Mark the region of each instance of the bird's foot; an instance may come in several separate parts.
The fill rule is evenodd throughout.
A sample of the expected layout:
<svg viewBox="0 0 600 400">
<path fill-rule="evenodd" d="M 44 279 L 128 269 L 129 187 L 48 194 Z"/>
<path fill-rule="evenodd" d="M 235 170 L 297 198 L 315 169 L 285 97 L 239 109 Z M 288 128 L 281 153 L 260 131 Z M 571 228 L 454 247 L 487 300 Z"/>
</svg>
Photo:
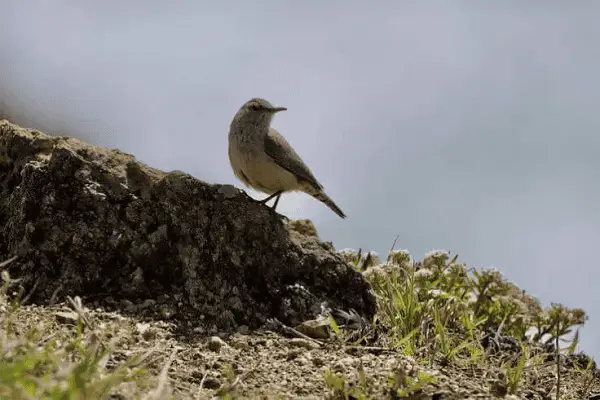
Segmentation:
<svg viewBox="0 0 600 400">
<path fill-rule="evenodd" d="M 277 212 L 275 207 L 273 206 L 269 206 L 263 203 L 264 202 L 258 202 L 264 204 L 265 208 L 266 208 L 271 212 L 282 220 L 286 223 L 289 222 L 290 219 L 286 216 Z"/>
<path fill-rule="evenodd" d="M 273 210 L 274 213 L 282 220 L 286 223 L 289 223 L 290 219 L 286 216 L 282 214 L 278 213 L 277 212 Z"/>
<path fill-rule="evenodd" d="M 282 192 L 276 192 L 266 198 L 262 200 L 259 200 L 252 198 L 255 202 L 263 205 L 271 211 L 282 220 L 286 223 L 290 221 L 290 219 L 286 216 L 277 212 L 276 213 L 276 208 L 280 199 Z M 272 206 L 268 206 L 266 203 L 272 199 L 275 198 L 275 202 Z"/>
<path fill-rule="evenodd" d="M 282 193 L 283 192 L 279 191 L 274 193 L 262 200 L 258 201 L 260 203 L 265 204 L 269 201 L 274 198 L 276 198 L 274 205 L 275 208 L 277 204 L 280 197 Z"/>
</svg>

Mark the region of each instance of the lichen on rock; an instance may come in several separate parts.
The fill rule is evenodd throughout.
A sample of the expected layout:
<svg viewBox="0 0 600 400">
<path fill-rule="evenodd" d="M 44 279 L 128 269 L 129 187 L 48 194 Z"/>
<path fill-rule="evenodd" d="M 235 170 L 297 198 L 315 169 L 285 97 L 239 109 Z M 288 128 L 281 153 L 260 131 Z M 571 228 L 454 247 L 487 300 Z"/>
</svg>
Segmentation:
<svg viewBox="0 0 600 400">
<path fill-rule="evenodd" d="M 324 302 L 331 308 L 352 309 L 369 319 L 375 314 L 375 299 L 368 282 L 332 250 L 332 245 L 319 242 L 316 232 L 288 228 L 277 214 L 230 185 L 208 184 L 180 171 L 166 173 L 152 168 L 121 151 L 95 147 L 73 138 L 49 136 L 37 131 L 24 129 L 7 121 L 0 121 L 0 217 L 2 224 L 0 235 L 0 257 L 19 256 L 18 260 L 10 265 L 10 275 L 20 279 L 31 300 L 42 305 L 71 294 L 108 304 L 137 303 L 153 298 L 151 305 L 136 308 L 151 316 L 172 318 L 220 330 L 234 330 L 241 326 L 255 328 L 274 317 L 287 324 L 294 325 L 318 315 Z"/>
</svg>

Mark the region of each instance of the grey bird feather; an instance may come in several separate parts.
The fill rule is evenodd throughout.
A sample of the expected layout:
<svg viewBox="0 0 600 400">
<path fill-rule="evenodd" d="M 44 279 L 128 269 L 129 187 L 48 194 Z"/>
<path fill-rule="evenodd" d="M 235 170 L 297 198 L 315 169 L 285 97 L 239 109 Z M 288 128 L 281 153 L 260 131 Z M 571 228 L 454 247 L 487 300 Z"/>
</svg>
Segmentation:
<svg viewBox="0 0 600 400">
<path fill-rule="evenodd" d="M 265 153 L 269 156 L 279 165 L 304 181 L 313 185 L 316 190 L 322 190 L 323 186 L 319 183 L 310 170 L 304 163 L 285 138 L 278 133 L 274 128 L 270 128 L 269 134 L 265 136 Z"/>
</svg>

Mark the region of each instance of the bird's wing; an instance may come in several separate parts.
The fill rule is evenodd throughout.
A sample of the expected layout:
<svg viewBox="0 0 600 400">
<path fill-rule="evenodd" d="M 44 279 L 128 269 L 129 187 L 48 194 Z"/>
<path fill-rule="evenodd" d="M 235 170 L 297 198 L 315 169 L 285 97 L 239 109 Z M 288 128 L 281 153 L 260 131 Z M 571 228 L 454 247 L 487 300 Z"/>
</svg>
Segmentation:
<svg viewBox="0 0 600 400">
<path fill-rule="evenodd" d="M 274 128 L 270 128 L 269 134 L 265 136 L 264 146 L 266 154 L 270 157 L 280 166 L 295 175 L 300 180 L 306 181 L 315 187 L 316 189 L 321 190 L 322 186 L 317 180 L 308 167 L 304 163 L 285 138 L 278 133 Z"/>
</svg>

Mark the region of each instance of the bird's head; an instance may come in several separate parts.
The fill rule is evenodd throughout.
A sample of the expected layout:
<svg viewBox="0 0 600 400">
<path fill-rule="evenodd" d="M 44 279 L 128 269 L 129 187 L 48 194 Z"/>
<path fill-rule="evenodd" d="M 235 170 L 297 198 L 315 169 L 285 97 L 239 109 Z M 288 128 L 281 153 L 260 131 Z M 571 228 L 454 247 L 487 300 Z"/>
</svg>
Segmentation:
<svg viewBox="0 0 600 400">
<path fill-rule="evenodd" d="M 244 103 L 235 116 L 232 122 L 233 126 L 246 125 L 254 125 L 256 126 L 265 125 L 269 126 L 274 115 L 278 112 L 288 110 L 284 107 L 276 107 L 266 100 L 259 98 L 254 98 Z"/>
<path fill-rule="evenodd" d="M 288 110 L 284 107 L 277 107 L 273 106 L 270 102 L 264 99 L 260 98 L 253 98 L 245 103 L 241 108 L 243 111 L 254 114 L 256 113 L 265 114 L 274 114 L 278 112 Z"/>
<path fill-rule="evenodd" d="M 275 107 L 265 99 L 253 98 L 255 99 L 248 100 L 240 109 L 236 115 L 236 119 L 239 121 L 245 121 L 248 123 L 265 123 L 269 124 L 277 112 L 288 110 L 284 107 Z"/>
</svg>

